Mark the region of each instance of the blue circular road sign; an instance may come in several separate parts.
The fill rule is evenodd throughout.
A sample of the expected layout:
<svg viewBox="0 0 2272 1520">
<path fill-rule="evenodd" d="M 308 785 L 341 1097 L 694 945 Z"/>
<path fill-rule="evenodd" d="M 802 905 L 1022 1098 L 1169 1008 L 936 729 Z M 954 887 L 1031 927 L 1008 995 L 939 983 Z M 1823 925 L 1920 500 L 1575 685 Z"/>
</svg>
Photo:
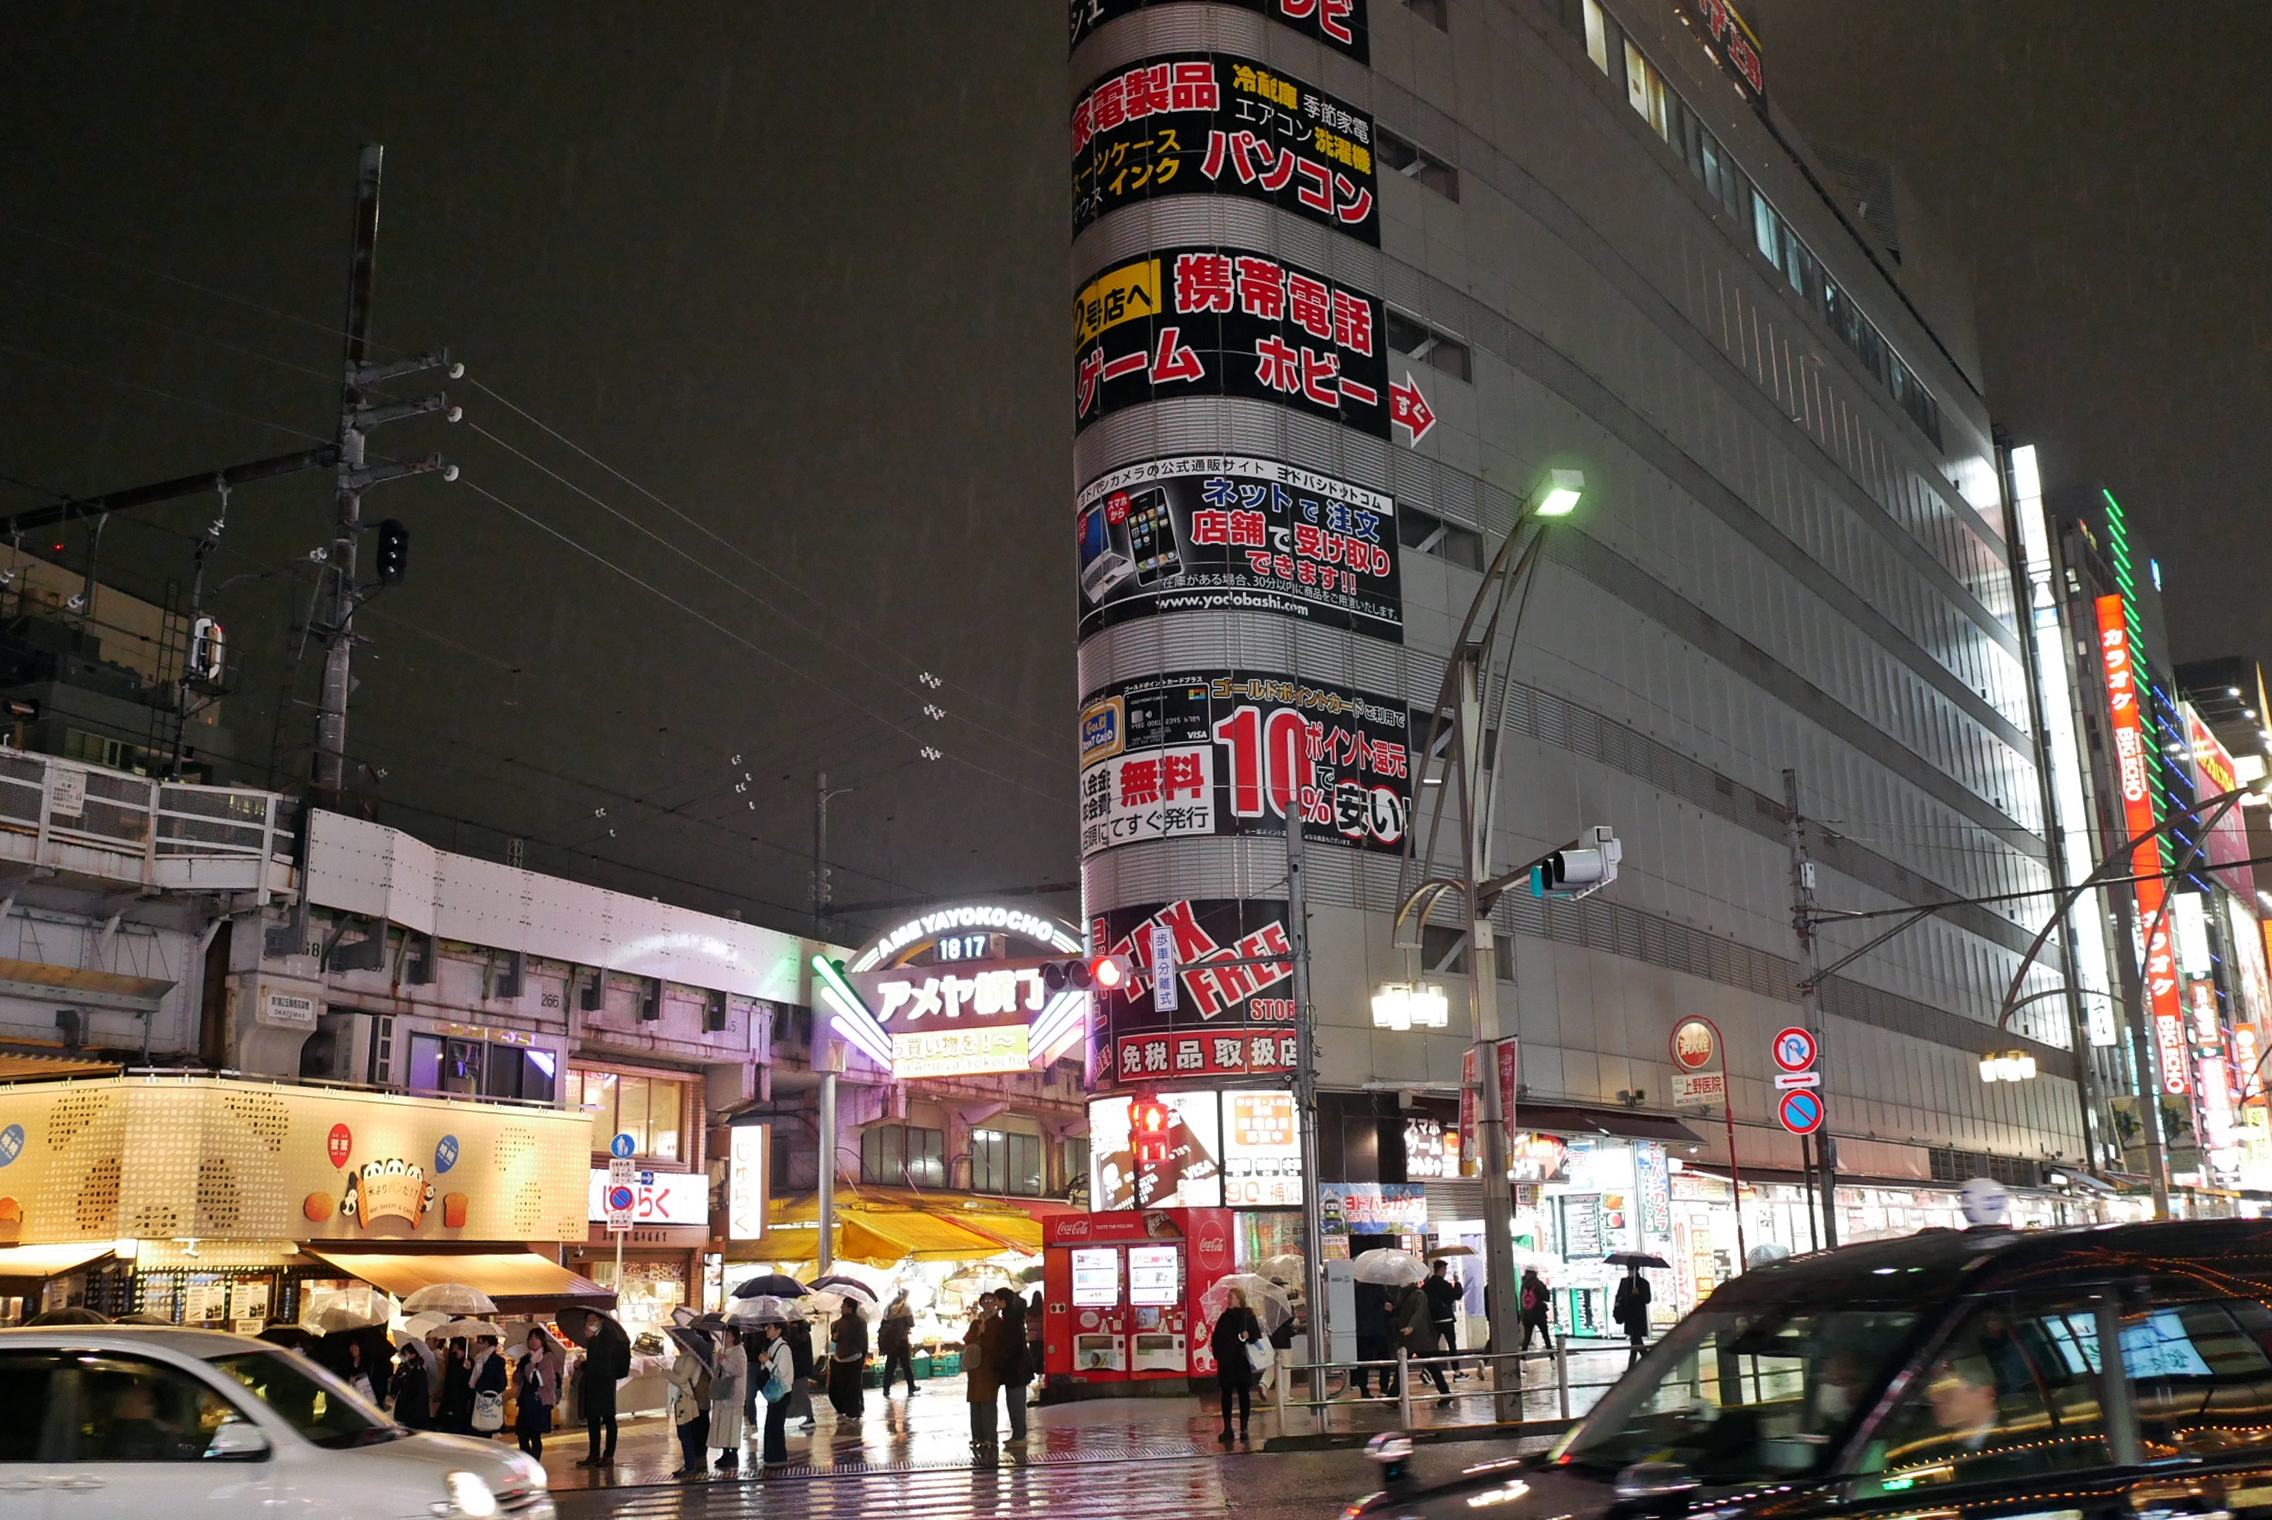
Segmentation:
<svg viewBox="0 0 2272 1520">
<path fill-rule="evenodd" d="M 1824 1119 L 1824 1108 L 1820 1097 L 1812 1090 L 1798 1089 L 1783 1093 L 1778 1106 L 1778 1117 L 1784 1128 L 1795 1134 L 1811 1134 L 1820 1128 Z"/>
<path fill-rule="evenodd" d="M 628 1159 L 634 1155 L 636 1144 L 634 1137 L 627 1133 L 618 1133 L 612 1138 L 610 1150 L 614 1157 Z"/>
</svg>

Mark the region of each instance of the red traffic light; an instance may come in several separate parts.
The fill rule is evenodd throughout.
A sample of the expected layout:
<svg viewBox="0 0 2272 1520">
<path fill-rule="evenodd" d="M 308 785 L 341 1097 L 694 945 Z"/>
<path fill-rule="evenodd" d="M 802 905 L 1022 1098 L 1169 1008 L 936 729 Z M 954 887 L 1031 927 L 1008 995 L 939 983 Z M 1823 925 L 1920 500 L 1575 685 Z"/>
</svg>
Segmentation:
<svg viewBox="0 0 2272 1520">
<path fill-rule="evenodd" d="M 1128 956 L 1119 954 L 1109 954 L 1092 958 L 1088 967 L 1091 982 L 1096 990 L 1109 992 L 1119 990 L 1127 986 L 1133 973 L 1133 966 Z"/>
<path fill-rule="evenodd" d="M 1168 1106 L 1155 1096 L 1140 1096 L 1131 1104 L 1131 1129 L 1135 1159 L 1140 1166 L 1155 1166 L 1167 1162 L 1170 1148 L 1168 1128 L 1172 1116 Z"/>
</svg>

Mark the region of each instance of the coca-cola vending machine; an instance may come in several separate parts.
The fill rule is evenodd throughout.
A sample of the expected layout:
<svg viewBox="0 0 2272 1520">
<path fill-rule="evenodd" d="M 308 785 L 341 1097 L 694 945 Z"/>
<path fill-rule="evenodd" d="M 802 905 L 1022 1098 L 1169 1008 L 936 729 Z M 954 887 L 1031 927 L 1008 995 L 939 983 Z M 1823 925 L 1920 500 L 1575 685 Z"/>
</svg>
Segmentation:
<svg viewBox="0 0 2272 1520">
<path fill-rule="evenodd" d="M 1233 1271 L 1233 1218 L 1230 1210 L 1169 1208 L 1052 1216 L 1044 1222 L 1044 1367 L 1050 1388 L 1069 1398 L 1133 1392 L 1184 1392 L 1193 1380 L 1213 1380 L 1216 1369 L 1208 1342 L 1212 1326 L 1199 1303 L 1216 1281 Z"/>
</svg>

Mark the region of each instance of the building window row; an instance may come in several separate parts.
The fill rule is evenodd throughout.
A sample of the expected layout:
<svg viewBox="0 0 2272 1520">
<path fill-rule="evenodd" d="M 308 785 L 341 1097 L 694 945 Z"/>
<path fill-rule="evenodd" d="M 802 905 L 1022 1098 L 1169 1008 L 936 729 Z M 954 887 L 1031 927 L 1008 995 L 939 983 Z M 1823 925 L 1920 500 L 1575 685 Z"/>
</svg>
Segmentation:
<svg viewBox="0 0 2272 1520">
<path fill-rule="evenodd" d="M 682 1159 L 682 1138 L 688 1082 L 656 1075 L 640 1075 L 571 1066 L 567 1076 L 566 1102 L 569 1107 L 580 1107 L 591 1116 L 595 1152 L 607 1150 L 616 1134 L 630 1134 L 636 1156 L 676 1162 Z"/>
<path fill-rule="evenodd" d="M 1588 57 L 1606 76 L 1622 78 L 1629 104 L 1682 159 L 1709 194 L 1740 224 L 1749 224 L 1757 249 L 1782 272 L 1794 291 L 1810 304 L 1938 450 L 1943 446 L 1939 405 L 1916 373 L 1901 361 L 1883 335 L 1739 167 L 1732 155 L 1595 0 L 1577 0 L 1577 10 L 1562 9 L 1583 39 Z"/>
<path fill-rule="evenodd" d="M 1480 533 L 1446 521 L 1422 509 L 1408 505 L 1400 505 L 1397 516 L 1399 542 L 1402 547 L 1435 556 L 1466 569 L 1477 571 L 1483 570 L 1483 542 Z"/>
<path fill-rule="evenodd" d="M 1463 342 L 1393 308 L 1386 308 L 1384 324 L 1387 342 L 1391 349 L 1464 381 L 1472 381 L 1472 360 L 1470 348 Z"/>
<path fill-rule="evenodd" d="M 882 1186 L 943 1188 L 947 1186 L 945 1136 L 944 1131 L 923 1126 L 869 1126 L 861 1135 L 861 1176 L 863 1183 Z"/>
<path fill-rule="evenodd" d="M 972 1131 L 972 1191 L 989 1194 L 1040 1197 L 1045 1185 L 1042 1139 L 1036 1135 L 977 1128 Z"/>
<path fill-rule="evenodd" d="M 1377 157 L 1383 166 L 1417 182 L 1454 202 L 1460 199 L 1457 170 L 1442 159 L 1397 134 L 1375 125 L 1375 144 Z"/>
</svg>

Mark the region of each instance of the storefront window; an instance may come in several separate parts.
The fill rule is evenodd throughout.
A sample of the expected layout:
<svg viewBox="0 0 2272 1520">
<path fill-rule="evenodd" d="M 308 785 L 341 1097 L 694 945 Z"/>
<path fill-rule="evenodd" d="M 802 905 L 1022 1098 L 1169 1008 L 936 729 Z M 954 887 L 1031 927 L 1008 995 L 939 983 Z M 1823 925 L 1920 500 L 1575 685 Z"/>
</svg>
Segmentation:
<svg viewBox="0 0 2272 1520">
<path fill-rule="evenodd" d="M 1039 1197 L 1043 1190 L 1041 1142 L 1039 1136 L 983 1129 L 972 1131 L 972 1188 L 974 1192 Z"/>
<path fill-rule="evenodd" d="M 616 1317 L 635 1341 L 643 1335 L 657 1335 L 671 1322 L 671 1310 L 688 1303 L 687 1267 L 683 1261 L 644 1261 L 633 1259 L 624 1263 Z M 592 1262 L 587 1270 L 594 1281 L 605 1287 L 616 1287 L 614 1261 L 606 1260 Z"/>
<path fill-rule="evenodd" d="M 549 1102 L 553 1101 L 558 1057 L 553 1051 L 412 1032 L 409 1037 L 406 1087 L 415 1092 L 459 1094 Z"/>
<path fill-rule="evenodd" d="M 681 1159 L 680 1127 L 686 1083 L 669 1078 L 571 1067 L 567 1075 L 567 1101 L 570 1107 L 580 1107 L 592 1116 L 594 1152 L 605 1152 L 616 1134 L 632 1135 L 635 1155 L 675 1161 Z"/>
<path fill-rule="evenodd" d="M 941 1130 L 909 1126 L 872 1126 L 863 1131 L 861 1141 L 862 1181 L 874 1185 L 930 1187 L 946 1187 L 945 1136 Z"/>
</svg>

